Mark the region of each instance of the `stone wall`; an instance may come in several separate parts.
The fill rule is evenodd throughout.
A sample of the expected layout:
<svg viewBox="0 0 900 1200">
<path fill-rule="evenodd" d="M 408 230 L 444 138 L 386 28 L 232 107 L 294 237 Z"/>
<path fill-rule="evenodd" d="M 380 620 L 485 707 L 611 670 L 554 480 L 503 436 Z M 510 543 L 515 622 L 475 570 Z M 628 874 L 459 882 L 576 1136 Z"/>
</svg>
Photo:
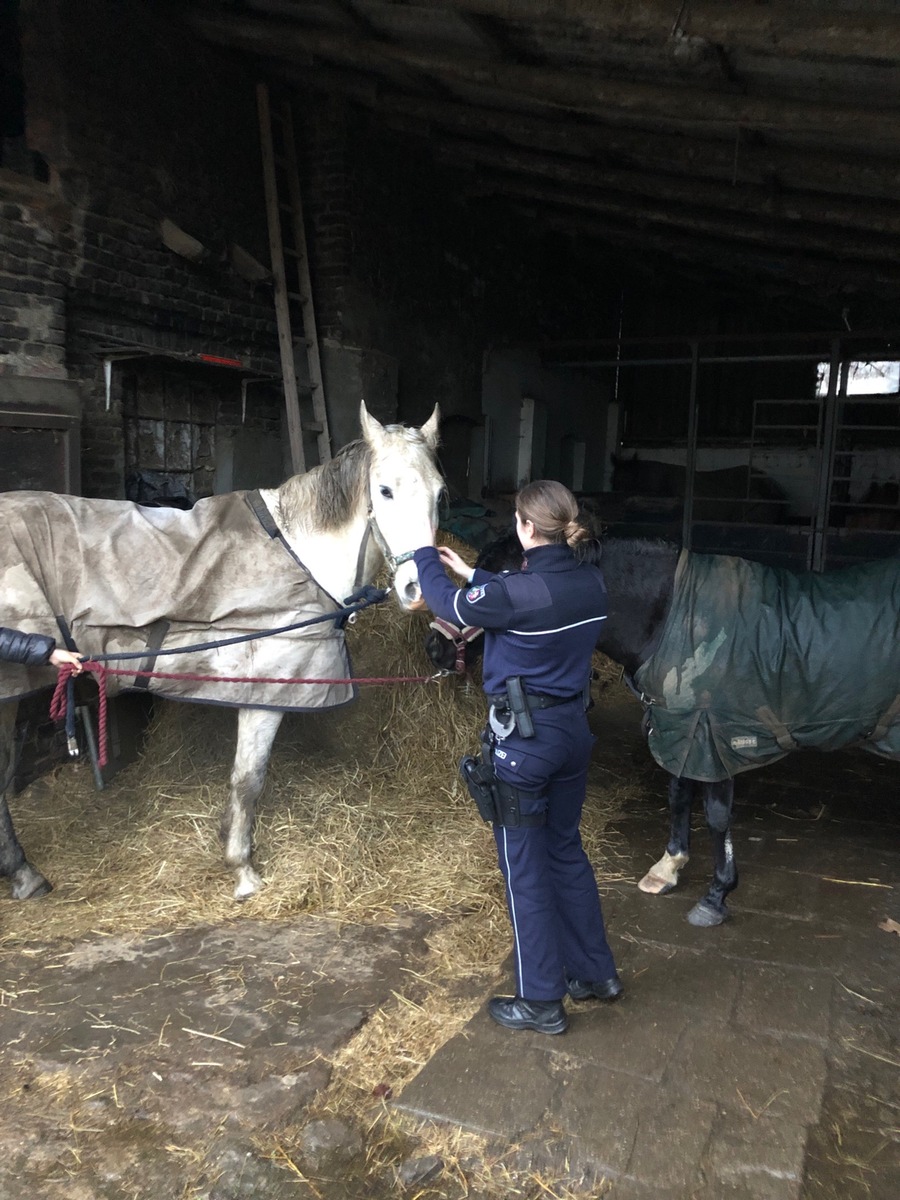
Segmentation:
<svg viewBox="0 0 900 1200">
<path fill-rule="evenodd" d="M 7 170 L 0 174 L 3 222 L 0 322 L 0 373 L 65 377 L 85 383 L 82 444 L 84 492 L 90 495 L 122 496 L 128 466 L 122 408 L 123 380 L 153 373 L 148 363 L 197 368 L 203 354 L 239 360 L 253 376 L 279 373 L 272 290 L 246 281 L 231 265 L 230 248 L 235 243 L 266 264 L 268 257 L 253 75 L 237 61 L 196 41 L 148 4 L 102 0 L 23 0 L 21 7 L 22 65 L 25 85 L 28 147 L 45 165 L 46 182 Z M 191 261 L 164 246 L 159 228 L 166 218 L 205 247 L 201 261 Z M 224 414 L 241 406 L 241 376 L 209 368 Z M 250 403 L 244 423 L 272 427 L 271 404 L 259 416 Z M 105 359 L 113 360 L 110 388 L 103 369 Z M 160 358 L 140 362 L 152 350 Z"/>
<path fill-rule="evenodd" d="M 2 227 L 0 278 L 0 399 L 3 374 L 55 376 L 83 383 L 83 488 L 86 495 L 122 496 L 128 472 L 150 465 L 135 449 L 188 444 L 188 431 L 169 429 L 182 403 L 184 420 L 217 397 L 213 423 L 224 426 L 244 480 L 261 439 L 283 440 L 280 409 L 271 388 L 241 389 L 241 378 L 281 375 L 271 286 L 250 283 L 231 267 L 231 248 L 235 243 L 264 264 L 269 260 L 252 61 L 201 42 L 173 18 L 173 9 L 138 0 L 20 0 L 22 61 L 27 115 L 25 163 L 36 162 L 36 172 L 0 168 Z M 391 131 L 349 101 L 298 92 L 295 102 L 313 286 L 334 445 L 357 435 L 359 400 L 365 395 L 381 418 L 421 422 L 438 401 L 445 416 L 480 421 L 483 357 L 488 347 L 536 342 L 546 337 L 609 334 L 598 326 L 598 276 L 585 271 L 570 242 L 541 239 L 533 222 L 466 194 L 465 180 L 431 159 L 427 144 Z M 166 218 L 205 247 L 202 259 L 193 262 L 163 245 L 159 224 Z M 231 477 L 214 458 L 185 464 L 182 453 L 174 470 L 220 488 Z M 241 360 L 245 374 L 220 370 L 198 383 L 201 353 Z M 159 471 L 173 466 L 161 455 Z"/>
</svg>

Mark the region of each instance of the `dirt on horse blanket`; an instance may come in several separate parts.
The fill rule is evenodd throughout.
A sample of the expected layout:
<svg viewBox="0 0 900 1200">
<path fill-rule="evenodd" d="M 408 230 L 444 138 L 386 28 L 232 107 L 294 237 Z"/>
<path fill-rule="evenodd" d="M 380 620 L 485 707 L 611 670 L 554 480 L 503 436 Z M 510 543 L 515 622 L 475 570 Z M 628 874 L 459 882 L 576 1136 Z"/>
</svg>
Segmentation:
<svg viewBox="0 0 900 1200">
<path fill-rule="evenodd" d="M 121 669 L 149 668 L 157 649 L 194 645 L 292 624 L 339 609 L 338 603 L 322 589 L 280 538 L 267 532 L 250 501 L 264 505 L 258 493 L 236 492 L 201 500 L 189 511 L 23 490 L 0 494 L 0 620 L 4 625 L 55 637 L 62 645 L 61 628 L 68 627 L 79 651 L 91 655 L 148 650 L 148 658 L 108 664 Z M 152 670 L 234 677 L 348 678 L 351 673 L 343 632 L 329 620 L 295 631 L 215 649 L 157 658 Z M 219 683 L 150 679 L 149 690 L 173 699 L 300 711 L 344 704 L 355 696 L 354 684 L 305 685 Z M 16 698 L 54 681 L 56 670 L 0 663 L 0 700 Z M 132 677 L 110 677 L 111 690 L 146 685 Z"/>
<path fill-rule="evenodd" d="M 824 574 L 796 573 L 732 557 L 681 552 L 676 574 L 672 604 L 657 651 L 635 674 L 634 683 L 650 703 L 647 713 L 649 746 L 656 761 L 673 775 L 714 782 L 777 759 L 791 750 L 806 747 L 830 750 L 854 744 L 887 757 L 900 757 L 900 562 L 895 557 Z"/>
</svg>

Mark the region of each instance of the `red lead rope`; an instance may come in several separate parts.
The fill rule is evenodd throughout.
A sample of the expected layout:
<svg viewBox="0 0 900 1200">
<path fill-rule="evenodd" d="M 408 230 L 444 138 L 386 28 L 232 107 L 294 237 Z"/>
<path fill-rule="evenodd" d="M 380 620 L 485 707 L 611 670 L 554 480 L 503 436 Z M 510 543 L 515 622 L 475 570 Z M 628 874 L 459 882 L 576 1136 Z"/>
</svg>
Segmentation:
<svg viewBox="0 0 900 1200">
<path fill-rule="evenodd" d="M 381 685 L 396 683 L 425 683 L 436 679 L 434 675 L 406 677 L 324 678 L 232 677 L 183 673 L 169 673 L 156 671 L 110 668 L 92 660 L 85 660 L 82 664 L 83 671 L 92 672 L 97 676 L 99 698 L 98 765 L 101 769 L 107 764 L 107 676 L 140 677 L 215 683 L 310 684 L 342 684 Z M 50 704 L 50 718 L 59 722 L 66 719 L 68 706 L 67 681 L 76 671 L 69 663 L 59 667 L 55 689 Z"/>
</svg>

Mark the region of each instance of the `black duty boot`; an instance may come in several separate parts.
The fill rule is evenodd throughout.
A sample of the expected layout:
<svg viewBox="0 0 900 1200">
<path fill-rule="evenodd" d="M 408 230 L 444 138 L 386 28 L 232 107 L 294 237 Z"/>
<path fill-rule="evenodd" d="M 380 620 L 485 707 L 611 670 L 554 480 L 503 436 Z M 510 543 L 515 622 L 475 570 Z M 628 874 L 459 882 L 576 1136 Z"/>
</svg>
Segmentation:
<svg viewBox="0 0 900 1200">
<path fill-rule="evenodd" d="M 568 993 L 572 999 L 578 1001 L 590 999 L 597 999 L 609 1002 L 617 1001 L 624 994 L 624 988 L 617 974 L 603 981 L 583 981 L 575 979 L 567 979 Z"/>
<path fill-rule="evenodd" d="M 529 1029 L 548 1034 L 560 1034 L 565 1032 L 568 1022 L 562 1001 L 541 1001 L 529 1000 L 517 997 L 494 997 L 489 1001 L 488 1010 L 491 1017 L 502 1026 L 515 1030 Z"/>
</svg>

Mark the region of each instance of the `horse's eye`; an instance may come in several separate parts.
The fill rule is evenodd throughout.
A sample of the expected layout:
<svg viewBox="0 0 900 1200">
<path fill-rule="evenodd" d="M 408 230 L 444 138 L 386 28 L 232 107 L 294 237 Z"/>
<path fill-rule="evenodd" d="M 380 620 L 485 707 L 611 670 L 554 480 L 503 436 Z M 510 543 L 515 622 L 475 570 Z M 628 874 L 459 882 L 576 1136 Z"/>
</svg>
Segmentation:
<svg viewBox="0 0 900 1200">
<path fill-rule="evenodd" d="M 380 485 L 380 493 L 383 498 L 388 499 L 393 499 L 393 492 L 391 488 L 385 485 Z"/>
</svg>

